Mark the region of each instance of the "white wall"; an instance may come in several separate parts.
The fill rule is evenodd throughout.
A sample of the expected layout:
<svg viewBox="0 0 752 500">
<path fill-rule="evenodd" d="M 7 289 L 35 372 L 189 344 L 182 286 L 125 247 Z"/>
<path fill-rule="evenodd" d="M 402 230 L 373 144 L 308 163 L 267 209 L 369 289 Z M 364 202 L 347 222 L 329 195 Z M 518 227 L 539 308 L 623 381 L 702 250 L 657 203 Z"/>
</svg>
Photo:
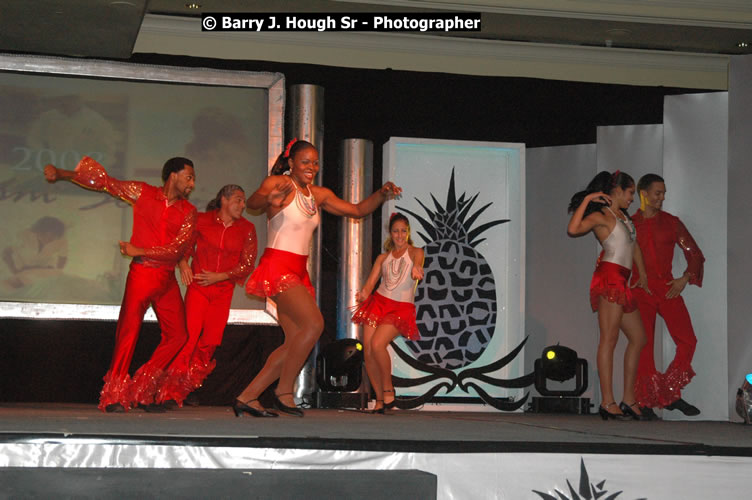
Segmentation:
<svg viewBox="0 0 752 500">
<path fill-rule="evenodd" d="M 752 247 L 752 226 L 749 221 L 752 207 L 752 170 L 749 165 L 752 154 L 752 72 L 752 56 L 733 57 L 730 69 L 729 92 L 728 197 L 728 223 L 727 248 L 728 270 L 728 358 L 729 410 L 733 420 L 739 420 L 733 409 L 735 391 L 741 384 L 746 373 L 752 372 L 752 310 L 750 298 L 750 277 L 752 273 L 752 260 L 747 253 Z"/>
<path fill-rule="evenodd" d="M 591 236 L 573 239 L 565 233 L 569 218 L 567 207 L 572 195 L 585 187 L 596 171 L 596 148 L 594 144 L 560 147 L 532 148 L 527 150 L 526 191 L 526 333 L 529 337 L 525 351 L 526 365 L 530 372 L 545 346 L 560 343 L 577 351 L 579 356 L 588 361 L 590 386 L 583 397 L 591 397 L 597 405 L 599 398 L 594 391 L 598 384 L 595 372 L 595 354 L 598 341 L 597 319 L 591 310 L 589 300 L 589 285 L 597 256 L 597 245 Z M 553 382 L 548 383 L 548 389 L 574 388 L 574 381 L 560 385 Z"/>
<path fill-rule="evenodd" d="M 688 286 L 682 294 L 691 316 L 698 342 L 692 365 L 697 375 L 683 392 L 683 398 L 701 408 L 703 420 L 728 420 L 727 321 L 727 232 L 728 170 L 727 162 L 728 140 L 728 93 L 695 94 L 666 97 L 664 103 L 664 178 L 668 189 L 664 209 L 680 218 L 694 237 L 706 257 L 703 287 Z M 664 365 L 674 358 L 674 343 L 664 335 Z M 682 254 L 676 251 L 674 261 L 674 274 L 679 275 L 687 267 Z M 664 418 L 679 419 L 687 418 L 677 412 L 665 412 Z"/>
</svg>

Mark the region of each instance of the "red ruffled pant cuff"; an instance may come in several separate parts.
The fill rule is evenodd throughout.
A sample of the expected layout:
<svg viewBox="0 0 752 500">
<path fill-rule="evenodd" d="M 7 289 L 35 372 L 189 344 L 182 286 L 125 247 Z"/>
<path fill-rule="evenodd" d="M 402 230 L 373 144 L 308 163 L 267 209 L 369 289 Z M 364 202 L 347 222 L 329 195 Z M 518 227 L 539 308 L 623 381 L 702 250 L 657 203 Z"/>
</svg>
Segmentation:
<svg viewBox="0 0 752 500">
<path fill-rule="evenodd" d="M 100 399 L 98 407 L 101 411 L 106 411 L 107 406 L 114 404 L 121 404 L 126 411 L 130 408 L 130 401 L 128 395 L 129 387 L 131 383 L 131 379 L 128 372 L 118 377 L 113 377 L 111 371 L 108 371 L 103 378 L 104 385 L 100 393 Z"/>
<path fill-rule="evenodd" d="M 200 387 L 207 376 L 212 372 L 216 365 L 216 361 L 212 359 L 207 363 L 197 360 L 193 360 L 189 369 L 173 369 L 169 370 L 163 379 L 157 392 L 156 401 L 159 405 L 165 401 L 174 400 L 181 408 L 186 397 L 192 392 Z"/>
<path fill-rule="evenodd" d="M 635 387 L 635 396 L 640 405 L 655 408 L 663 408 L 671 404 L 681 398 L 681 390 L 689 384 L 692 378 L 696 375 L 691 366 L 677 366 L 672 364 L 666 372 L 662 374 L 655 372 L 647 376 L 638 377 Z"/>
<path fill-rule="evenodd" d="M 136 405 L 140 404 L 147 405 L 155 403 L 157 392 L 165 377 L 165 371 L 161 369 L 152 367 L 147 363 L 138 370 L 133 377 L 127 394 L 132 405 Z"/>
</svg>

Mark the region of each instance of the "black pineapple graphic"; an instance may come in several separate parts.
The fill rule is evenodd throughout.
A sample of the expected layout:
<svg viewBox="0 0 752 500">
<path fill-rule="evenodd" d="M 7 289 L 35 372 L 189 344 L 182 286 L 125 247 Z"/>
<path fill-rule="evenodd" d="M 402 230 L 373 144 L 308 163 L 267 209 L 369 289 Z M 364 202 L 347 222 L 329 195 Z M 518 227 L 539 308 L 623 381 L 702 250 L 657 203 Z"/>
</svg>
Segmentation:
<svg viewBox="0 0 752 500">
<path fill-rule="evenodd" d="M 428 215 L 428 220 L 403 207 L 396 208 L 413 216 L 420 224 L 425 232 L 417 232 L 425 242 L 425 278 L 418 286 L 415 300 L 417 311 L 417 323 L 422 339 L 418 341 L 405 341 L 417 360 L 428 365 L 449 369 L 461 368 L 475 361 L 484 351 L 494 334 L 497 312 L 497 300 L 494 276 L 484 256 L 474 248 L 486 238 L 479 238 L 486 231 L 496 225 L 506 223 L 508 219 L 491 221 L 473 228 L 475 221 L 492 203 L 487 204 L 471 213 L 471 209 L 480 193 L 466 199 L 465 193 L 456 198 L 454 168 L 450 180 L 446 202 L 443 206 L 431 195 L 435 210 L 431 210 L 420 200 L 415 198 Z"/>
<path fill-rule="evenodd" d="M 605 488 L 606 479 L 596 484 L 591 482 L 589 475 L 584 463 L 584 460 L 581 456 L 580 473 L 580 477 L 577 491 L 568 479 L 566 481 L 569 492 L 569 496 L 557 489 L 554 490 L 556 495 L 535 490 L 532 491 L 545 500 L 614 500 L 622 494 L 622 490 L 611 494 Z M 647 500 L 645 497 L 637 500 Z"/>
</svg>

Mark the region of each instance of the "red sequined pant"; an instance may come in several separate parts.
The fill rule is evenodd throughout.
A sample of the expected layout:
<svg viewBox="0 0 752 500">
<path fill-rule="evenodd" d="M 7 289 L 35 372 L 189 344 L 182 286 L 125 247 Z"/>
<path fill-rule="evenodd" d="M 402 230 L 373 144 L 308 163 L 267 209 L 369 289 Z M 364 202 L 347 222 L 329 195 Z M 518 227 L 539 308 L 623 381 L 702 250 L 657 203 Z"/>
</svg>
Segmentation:
<svg viewBox="0 0 752 500">
<path fill-rule="evenodd" d="M 175 400 L 180 407 L 188 394 L 201 386 L 204 380 L 213 370 L 217 363 L 212 358 L 215 350 L 221 343 L 229 315 L 234 288 L 232 282 L 223 282 L 208 286 L 201 286 L 194 282 L 187 289 L 185 300 L 188 340 L 168 368 L 167 375 L 158 392 L 157 402 Z"/>
<path fill-rule="evenodd" d="M 115 347 L 110 368 L 104 378 L 105 383 L 100 396 L 99 408 L 103 410 L 110 404 L 121 403 L 126 409 L 138 404 L 148 404 L 153 403 L 159 383 L 164 374 L 164 369 L 181 349 L 187 339 L 184 303 L 175 276 L 174 267 L 148 267 L 134 261 L 130 266 L 116 330 Z M 130 379 L 128 372 L 145 313 L 149 305 L 153 305 L 161 330 L 161 341 L 148 361 Z"/>
<path fill-rule="evenodd" d="M 647 342 L 641 353 L 635 390 L 636 398 L 641 406 L 664 407 L 681 398 L 681 389 L 687 385 L 695 374 L 691 365 L 697 342 L 688 311 L 681 296 L 671 299 L 665 298 L 668 287 L 663 280 L 649 281 L 650 295 L 640 288 L 633 288 L 633 294 L 637 301 L 647 338 Z M 655 365 L 654 350 L 655 323 L 657 314 L 661 315 L 676 346 L 675 357 L 664 374 L 658 372 Z"/>
</svg>

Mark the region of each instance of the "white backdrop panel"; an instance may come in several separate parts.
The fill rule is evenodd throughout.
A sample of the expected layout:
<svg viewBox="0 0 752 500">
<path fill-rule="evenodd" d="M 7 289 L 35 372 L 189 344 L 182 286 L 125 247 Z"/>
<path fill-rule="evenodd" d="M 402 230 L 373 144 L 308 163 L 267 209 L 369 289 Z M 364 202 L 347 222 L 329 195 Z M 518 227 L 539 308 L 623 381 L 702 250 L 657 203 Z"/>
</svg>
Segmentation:
<svg viewBox="0 0 752 500">
<path fill-rule="evenodd" d="M 752 337 L 749 333 L 752 322 L 752 310 L 749 298 L 749 278 L 752 274 L 752 261 L 747 254 L 752 245 L 752 225 L 748 224 L 752 206 L 752 178 L 749 167 L 752 150 L 750 135 L 752 128 L 752 56 L 736 56 L 731 59 L 729 77 L 728 194 L 728 226 L 735 229 L 728 232 L 727 254 L 728 258 L 728 352 L 729 408 L 733 420 L 739 420 L 733 409 L 734 401 L 734 391 L 740 386 L 745 374 L 752 372 Z"/>
<path fill-rule="evenodd" d="M 573 146 L 532 148 L 527 150 L 526 188 L 526 213 L 527 219 L 526 244 L 526 333 L 529 337 L 525 353 L 527 370 L 532 371 L 535 359 L 539 357 L 546 346 L 560 343 L 577 351 L 578 355 L 588 361 L 590 387 L 583 396 L 593 398 L 597 391 L 597 379 L 595 375 L 595 355 L 598 339 L 597 319 L 590 309 L 588 294 L 589 285 L 597 255 L 596 248 L 591 237 L 573 239 L 567 236 L 566 229 L 569 218 L 567 207 L 572 195 L 585 187 L 596 171 L 596 148 L 594 144 Z M 556 390 L 573 387 L 573 383 L 558 384 L 552 381 L 546 387 Z"/>
<path fill-rule="evenodd" d="M 703 288 L 688 286 L 682 294 L 691 316 L 698 342 L 693 364 L 696 376 L 683 392 L 683 397 L 702 409 L 702 418 L 712 420 L 727 420 L 729 416 L 728 403 L 729 393 L 727 363 L 727 272 L 728 126 L 728 94 L 719 92 L 665 97 L 664 105 L 664 177 L 666 181 L 667 193 L 664 209 L 680 218 L 698 243 L 706 258 Z M 680 275 L 687 265 L 680 252 L 675 252 L 674 275 Z M 664 339 L 664 363 L 670 362 L 674 355 L 673 342 L 669 339 Z M 683 419 L 677 412 L 665 412 L 664 418 Z"/>
<path fill-rule="evenodd" d="M 460 374 L 465 369 L 485 367 L 511 352 L 522 340 L 524 332 L 524 235 L 525 227 L 524 198 L 525 152 L 522 144 L 437 140 L 414 138 L 391 138 L 384 146 L 384 179 L 393 181 L 405 190 L 400 200 L 390 200 L 383 205 L 383 220 L 387 221 L 393 211 L 405 211 L 411 221 L 411 236 L 417 246 L 426 248 L 425 279 L 417 286 L 418 325 L 436 327 L 438 333 L 424 331 L 420 342 L 408 343 L 400 336 L 394 342 L 405 352 L 424 363 Z M 492 334 L 482 338 L 488 342 L 475 349 L 475 340 L 481 337 L 475 325 L 488 320 L 491 315 L 478 315 L 478 310 L 493 301 L 495 321 L 489 325 Z M 524 375 L 523 356 L 518 357 L 494 374 L 495 378 L 509 379 Z M 393 355 L 393 374 L 415 380 L 426 376 Z M 497 387 L 478 381 L 478 386 L 494 397 L 521 398 L 523 390 Z M 439 379 L 431 378 L 430 382 L 415 387 L 399 389 L 400 394 L 421 395 L 433 388 Z M 476 394 L 456 387 L 447 394 L 453 397 L 472 397 Z M 507 218 L 507 223 L 490 227 L 473 236 L 483 225 Z M 432 223 L 430 230 L 416 220 L 416 215 Z M 459 364 L 454 355 L 461 351 L 465 356 Z M 458 220 L 466 221 L 463 231 L 454 223 Z M 445 289 L 448 293 L 445 298 L 437 298 Z M 455 255 L 447 249 L 463 249 Z M 468 287 L 481 290 L 470 294 Z M 489 300 L 489 288 L 496 294 Z M 420 301 L 424 289 L 426 300 Z M 447 395 L 443 388 L 438 396 Z M 429 215 L 428 209 L 440 215 Z M 434 241 L 425 241 L 422 235 Z"/>
</svg>

